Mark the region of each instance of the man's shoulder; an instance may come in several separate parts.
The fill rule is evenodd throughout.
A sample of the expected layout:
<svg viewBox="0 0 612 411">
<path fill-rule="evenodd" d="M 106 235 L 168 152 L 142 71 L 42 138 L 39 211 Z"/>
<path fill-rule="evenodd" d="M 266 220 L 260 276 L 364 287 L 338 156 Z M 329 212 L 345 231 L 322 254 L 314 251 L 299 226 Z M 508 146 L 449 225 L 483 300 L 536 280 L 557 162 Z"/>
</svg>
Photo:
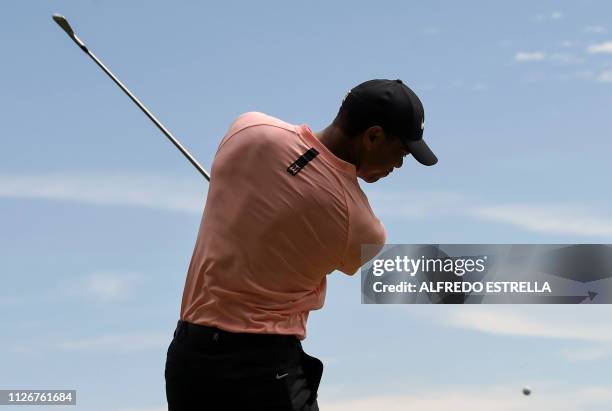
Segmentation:
<svg viewBox="0 0 612 411">
<path fill-rule="evenodd" d="M 228 131 L 220 143 L 219 150 L 229 141 L 234 141 L 237 145 L 247 144 L 251 149 L 256 146 L 269 148 L 278 147 L 282 147 L 291 141 L 295 141 L 298 134 L 298 126 L 286 122 L 277 118 L 261 112 L 247 112 L 238 116 L 230 126 Z"/>
<path fill-rule="evenodd" d="M 231 126 L 228 134 L 234 134 L 250 127 L 261 126 L 269 126 L 293 132 L 295 131 L 296 126 L 277 118 L 267 114 L 259 112 L 247 112 L 238 116 Z"/>
</svg>

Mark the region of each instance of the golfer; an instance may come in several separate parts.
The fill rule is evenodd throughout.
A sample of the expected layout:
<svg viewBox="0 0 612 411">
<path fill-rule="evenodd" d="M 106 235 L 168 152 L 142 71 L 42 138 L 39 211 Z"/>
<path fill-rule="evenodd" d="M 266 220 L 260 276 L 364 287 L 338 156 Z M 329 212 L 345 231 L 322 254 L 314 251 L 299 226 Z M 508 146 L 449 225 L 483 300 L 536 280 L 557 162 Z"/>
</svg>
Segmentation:
<svg viewBox="0 0 612 411">
<path fill-rule="evenodd" d="M 423 165 L 434 165 L 438 160 L 423 140 L 424 109 L 417 95 L 399 80 L 370 80 L 355 87 L 346 96 L 334 121 L 322 131 L 314 132 L 306 125 L 293 125 L 262 113 L 250 112 L 238 117 L 222 140 L 214 159 L 206 205 L 186 280 L 178 324 L 167 353 L 165 376 L 169 411 L 222 410 L 318 410 L 317 392 L 323 369 L 321 361 L 304 353 L 300 342 L 306 337 L 306 325 L 309 312 L 323 307 L 326 289 L 326 276 L 335 270 L 351 275 L 373 255 L 361 256 L 361 244 L 384 245 L 386 230 L 371 210 L 366 196 L 359 186 L 358 177 L 370 184 L 380 180 L 402 165 L 405 157 L 410 154 Z"/>
</svg>

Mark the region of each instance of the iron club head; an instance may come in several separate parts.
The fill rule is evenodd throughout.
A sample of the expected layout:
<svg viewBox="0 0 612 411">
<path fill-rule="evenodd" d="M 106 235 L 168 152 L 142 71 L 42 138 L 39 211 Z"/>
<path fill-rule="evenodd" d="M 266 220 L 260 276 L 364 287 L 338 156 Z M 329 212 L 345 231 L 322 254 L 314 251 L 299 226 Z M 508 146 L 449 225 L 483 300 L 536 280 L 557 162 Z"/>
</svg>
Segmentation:
<svg viewBox="0 0 612 411">
<path fill-rule="evenodd" d="M 53 20 L 63 29 L 66 33 L 83 51 L 87 52 L 87 49 L 85 45 L 78 37 L 74 32 L 72 28 L 65 17 L 57 13 L 52 15 Z"/>
<path fill-rule="evenodd" d="M 74 35 L 74 32 L 70 25 L 65 17 L 59 14 L 56 13 L 52 15 L 53 20 L 71 37 L 75 36 Z"/>
</svg>

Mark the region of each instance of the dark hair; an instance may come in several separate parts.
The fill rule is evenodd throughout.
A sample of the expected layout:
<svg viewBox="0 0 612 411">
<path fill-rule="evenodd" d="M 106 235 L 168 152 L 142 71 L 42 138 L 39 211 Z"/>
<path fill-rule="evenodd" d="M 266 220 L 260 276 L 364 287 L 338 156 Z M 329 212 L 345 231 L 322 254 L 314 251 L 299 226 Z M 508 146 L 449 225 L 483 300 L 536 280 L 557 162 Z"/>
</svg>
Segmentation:
<svg viewBox="0 0 612 411">
<path fill-rule="evenodd" d="M 343 104 L 340 108 L 333 122 L 350 138 L 354 138 L 370 127 L 376 125 L 367 119 L 352 112 Z"/>
</svg>

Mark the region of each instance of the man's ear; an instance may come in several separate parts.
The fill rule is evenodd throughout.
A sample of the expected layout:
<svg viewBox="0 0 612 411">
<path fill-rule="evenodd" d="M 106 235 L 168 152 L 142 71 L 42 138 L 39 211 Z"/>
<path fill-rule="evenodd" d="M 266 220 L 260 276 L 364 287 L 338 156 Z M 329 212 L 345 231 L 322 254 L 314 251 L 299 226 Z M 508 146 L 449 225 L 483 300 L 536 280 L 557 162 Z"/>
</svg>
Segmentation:
<svg viewBox="0 0 612 411">
<path fill-rule="evenodd" d="M 377 147 L 384 142 L 385 138 L 384 132 L 381 126 L 372 126 L 364 131 L 363 135 L 363 139 L 364 147 L 369 151 Z"/>
</svg>

